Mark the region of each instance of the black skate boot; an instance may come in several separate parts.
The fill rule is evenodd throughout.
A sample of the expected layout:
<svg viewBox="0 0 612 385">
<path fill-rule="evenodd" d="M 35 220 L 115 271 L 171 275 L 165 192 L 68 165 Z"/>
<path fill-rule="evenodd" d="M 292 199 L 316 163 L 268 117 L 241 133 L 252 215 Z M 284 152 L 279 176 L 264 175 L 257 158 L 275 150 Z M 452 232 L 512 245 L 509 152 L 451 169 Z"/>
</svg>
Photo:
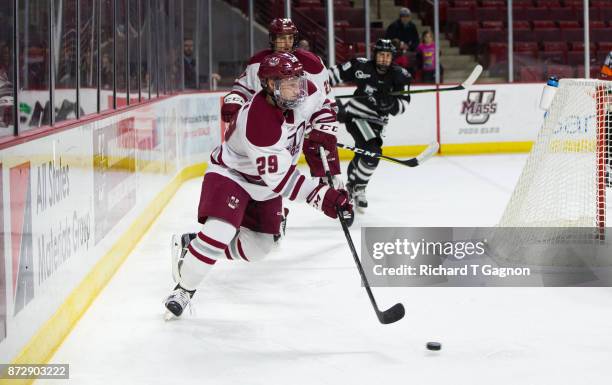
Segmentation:
<svg viewBox="0 0 612 385">
<path fill-rule="evenodd" d="M 368 206 L 368 203 L 365 194 L 366 184 L 353 184 L 352 182 L 348 182 L 346 186 L 350 196 L 354 203 L 356 209 L 363 213 Z"/>
<path fill-rule="evenodd" d="M 180 317 L 185 309 L 189 304 L 191 299 L 195 293 L 195 290 L 191 291 L 182 288 L 178 283 L 172 293 L 166 298 L 165 302 L 165 306 L 167 310 L 165 318 L 168 320 L 174 317 Z"/>
</svg>

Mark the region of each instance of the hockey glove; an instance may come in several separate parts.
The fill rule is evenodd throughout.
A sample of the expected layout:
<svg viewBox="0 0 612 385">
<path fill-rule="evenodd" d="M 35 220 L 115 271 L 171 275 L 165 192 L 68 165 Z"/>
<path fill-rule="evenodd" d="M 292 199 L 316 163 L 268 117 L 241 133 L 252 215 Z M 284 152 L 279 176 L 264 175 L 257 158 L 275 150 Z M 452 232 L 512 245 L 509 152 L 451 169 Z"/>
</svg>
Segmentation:
<svg viewBox="0 0 612 385">
<path fill-rule="evenodd" d="M 244 103 L 243 98 L 238 95 L 233 93 L 230 93 L 224 97 L 223 106 L 222 104 L 221 110 L 222 120 L 227 123 L 231 122 L 231 121 L 238 112 Z"/>
<path fill-rule="evenodd" d="M 325 185 L 319 185 L 308 197 L 307 202 L 312 206 L 321 211 L 330 218 L 337 218 L 338 211 L 342 212 L 345 215 L 352 214 L 353 210 L 347 190 L 337 190 Z"/>
<path fill-rule="evenodd" d="M 331 174 L 334 175 L 340 174 L 340 164 L 336 145 L 337 141 L 334 131 L 334 127 L 337 131 L 337 126 L 329 124 L 321 124 L 312 129 L 307 138 L 304 139 L 303 152 L 311 172 L 311 176 L 316 177 L 325 177 L 325 173 L 322 160 L 320 157 L 319 147 L 323 147 L 325 150 Z M 332 127 L 327 132 L 322 130 L 327 127 Z"/>
<path fill-rule="evenodd" d="M 380 113 L 387 114 L 396 115 L 399 110 L 399 101 L 397 97 L 388 95 L 386 96 L 382 96 L 378 97 L 378 109 Z"/>
</svg>

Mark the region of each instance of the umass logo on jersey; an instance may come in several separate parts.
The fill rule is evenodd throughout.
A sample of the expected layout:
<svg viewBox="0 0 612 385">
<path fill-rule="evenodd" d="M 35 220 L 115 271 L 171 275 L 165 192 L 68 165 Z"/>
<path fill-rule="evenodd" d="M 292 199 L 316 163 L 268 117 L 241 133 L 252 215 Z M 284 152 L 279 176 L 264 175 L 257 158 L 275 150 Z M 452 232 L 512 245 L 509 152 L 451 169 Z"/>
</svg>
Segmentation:
<svg viewBox="0 0 612 385">
<path fill-rule="evenodd" d="M 466 122 L 470 124 L 485 124 L 489 119 L 491 115 L 497 113 L 497 104 L 495 101 L 494 103 L 496 91 L 492 90 L 484 90 L 480 91 L 469 91 L 468 94 L 467 100 L 463 101 L 462 105 L 461 114 L 466 114 Z"/>
<path fill-rule="evenodd" d="M 240 200 L 234 196 L 230 196 L 232 197 L 228 198 L 228 207 L 232 208 L 230 209 L 235 209 L 239 206 Z"/>
</svg>

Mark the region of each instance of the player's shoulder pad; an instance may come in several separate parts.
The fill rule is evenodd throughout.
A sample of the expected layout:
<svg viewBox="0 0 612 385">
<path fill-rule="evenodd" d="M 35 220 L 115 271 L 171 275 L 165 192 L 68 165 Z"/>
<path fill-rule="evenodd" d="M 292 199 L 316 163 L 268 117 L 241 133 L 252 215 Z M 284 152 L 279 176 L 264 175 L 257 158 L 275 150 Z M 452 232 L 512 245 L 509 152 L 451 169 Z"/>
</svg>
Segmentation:
<svg viewBox="0 0 612 385">
<path fill-rule="evenodd" d="M 362 69 L 367 65 L 368 61 L 366 58 L 361 57 L 357 57 L 350 60 L 344 63 L 339 67 L 341 67 L 343 71 L 347 71 L 351 68 L 358 69 Z"/>
<path fill-rule="evenodd" d="M 392 64 L 391 68 L 394 74 L 394 79 L 399 82 L 404 83 L 412 81 L 412 77 L 409 71 L 402 67 L 396 64 Z"/>
<path fill-rule="evenodd" d="M 282 134 L 282 128 L 283 116 L 281 111 L 268 103 L 264 93 L 260 92 L 254 97 L 248 112 L 246 127 L 246 137 L 250 144 L 260 147 L 268 147 L 273 145 L 278 142 Z"/>
<path fill-rule="evenodd" d="M 320 73 L 325 70 L 325 68 L 319 57 L 312 52 L 301 49 L 296 49 L 293 53 L 303 66 L 305 71 L 311 74 L 316 74 Z"/>
<path fill-rule="evenodd" d="M 248 65 L 261 63 L 265 57 L 275 52 L 270 49 L 265 49 L 263 50 L 258 52 L 253 55 L 249 60 Z"/>
</svg>

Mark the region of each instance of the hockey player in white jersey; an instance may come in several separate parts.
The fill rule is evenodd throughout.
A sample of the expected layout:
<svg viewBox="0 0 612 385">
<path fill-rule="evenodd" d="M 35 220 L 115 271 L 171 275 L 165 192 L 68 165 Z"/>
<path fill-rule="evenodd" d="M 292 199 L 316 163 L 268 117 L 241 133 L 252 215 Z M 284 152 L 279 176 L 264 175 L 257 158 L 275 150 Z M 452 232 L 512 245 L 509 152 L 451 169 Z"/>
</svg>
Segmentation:
<svg viewBox="0 0 612 385">
<path fill-rule="evenodd" d="M 328 151 L 336 149 L 334 132 L 338 129 L 335 114 L 323 92 L 305 78 L 303 66 L 295 56 L 289 53 L 272 53 L 261 62 L 257 74 L 264 88 L 242 107 L 226 132 L 226 141 L 214 150 L 202 186 L 198 214 L 202 229 L 190 242 L 182 256 L 175 264 L 176 286 L 165 302 L 169 317 L 181 315 L 201 281 L 219 259 L 253 261 L 263 258 L 271 249 L 274 242 L 273 237 L 280 232 L 282 198 L 303 201 L 335 219 L 338 211 L 353 212 L 347 191 L 322 184 L 319 178 L 304 177 L 296 168 L 305 135 L 309 137 L 311 145 L 304 147 L 304 151 L 314 155 L 321 145 Z M 339 170 L 337 157 L 329 166 Z"/>
<path fill-rule="evenodd" d="M 229 123 L 243 104 L 250 100 L 255 94 L 261 90 L 261 83 L 258 76 L 258 70 L 263 59 L 274 52 L 290 52 L 303 64 L 305 77 L 326 95 L 330 92 L 327 69 L 319 57 L 311 52 L 306 50 L 297 48 L 299 30 L 289 18 L 276 18 L 271 21 L 268 28 L 270 48 L 260 51 L 251 57 L 245 70 L 235 81 L 231 92 L 225 96 L 221 111 L 223 121 Z M 318 156 L 312 159 L 306 151 L 304 154 L 307 162 L 311 167 L 311 176 L 325 177 L 321 168 L 312 167 L 311 163 L 317 163 Z M 340 178 L 335 175 L 340 175 L 340 169 L 336 170 L 331 170 L 335 185 L 342 187 L 343 183 Z M 336 103 L 332 100 L 329 106 L 336 111 Z M 309 141 L 307 137 L 304 145 L 309 146 Z"/>
<path fill-rule="evenodd" d="M 224 122 L 230 123 L 241 107 L 262 89 L 258 73 L 261 62 L 267 56 L 276 52 L 291 52 L 300 62 L 304 68 L 304 76 L 326 95 L 330 92 L 327 70 L 319 57 L 309 51 L 297 48 L 297 38 L 299 31 L 292 21 L 287 18 L 276 18 L 271 21 L 268 28 L 270 48 L 260 51 L 251 57 L 245 70 L 234 82 L 231 92 L 225 96 L 221 109 L 221 115 Z M 317 152 L 312 154 L 304 150 L 306 162 L 310 165 L 311 176 L 326 179 Z M 181 254 L 190 240 L 195 238 L 196 233 L 185 233 L 180 236 L 176 235 L 172 238 L 173 255 Z M 338 176 L 341 172 L 340 168 L 331 167 L 335 187 L 343 188 L 342 179 Z M 334 164 L 338 154 L 336 149 L 329 153 L 330 164 Z M 282 229 L 284 234 L 288 209 L 280 209 L 283 213 Z M 307 137 L 304 141 L 304 147 L 314 147 Z M 336 104 L 333 100 L 328 103 L 331 109 L 336 110 Z"/>
<path fill-rule="evenodd" d="M 309 51 L 297 48 L 297 41 L 298 29 L 289 18 L 277 18 L 272 20 L 268 27 L 270 48 L 260 51 L 251 57 L 245 70 L 235 81 L 231 92 L 225 96 L 221 111 L 223 121 L 229 123 L 241 107 L 245 103 L 261 90 L 261 85 L 257 74 L 260 64 L 265 57 L 275 52 L 289 52 L 296 56 L 304 67 L 306 77 L 327 94 L 330 90 L 328 79 L 327 70 L 319 57 Z"/>
</svg>

